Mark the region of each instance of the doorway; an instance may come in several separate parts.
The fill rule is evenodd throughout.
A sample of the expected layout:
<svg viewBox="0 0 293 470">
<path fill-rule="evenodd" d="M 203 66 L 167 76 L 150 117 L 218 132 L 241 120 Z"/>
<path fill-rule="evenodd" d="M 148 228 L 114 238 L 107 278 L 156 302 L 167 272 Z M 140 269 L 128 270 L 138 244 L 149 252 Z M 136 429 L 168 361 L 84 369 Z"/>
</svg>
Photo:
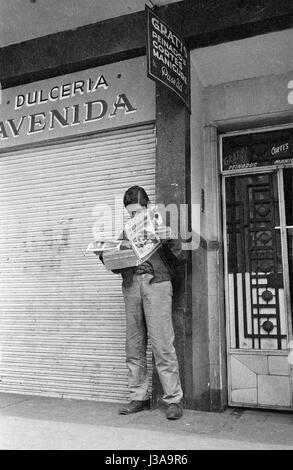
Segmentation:
<svg viewBox="0 0 293 470">
<path fill-rule="evenodd" d="M 237 172 L 228 172 L 223 176 L 224 195 L 223 202 L 225 254 L 225 285 L 227 332 L 228 382 L 228 404 L 232 406 L 292 409 L 292 366 L 288 358 L 289 349 L 292 344 L 293 256 L 293 168 L 284 166 L 274 167 L 266 165 L 262 168 L 250 169 L 251 162 L 246 160 L 245 169 Z M 249 157 L 249 149 L 245 149 L 247 159 Z"/>
</svg>

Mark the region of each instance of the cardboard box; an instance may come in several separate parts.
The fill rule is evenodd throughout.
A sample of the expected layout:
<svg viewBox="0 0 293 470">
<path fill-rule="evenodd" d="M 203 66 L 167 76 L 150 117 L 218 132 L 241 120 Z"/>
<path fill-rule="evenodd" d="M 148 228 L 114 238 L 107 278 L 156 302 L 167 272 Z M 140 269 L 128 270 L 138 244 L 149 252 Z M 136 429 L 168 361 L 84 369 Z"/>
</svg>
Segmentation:
<svg viewBox="0 0 293 470">
<path fill-rule="evenodd" d="M 147 209 L 138 213 L 132 218 L 127 221 L 124 227 L 124 233 L 125 239 L 111 240 L 113 239 L 106 239 L 96 240 L 90 243 L 86 251 L 98 254 L 103 254 L 103 261 L 107 270 L 117 270 L 137 266 L 148 260 L 152 255 L 161 245 L 161 241 L 157 233 L 156 229 L 159 224 L 157 216 L 159 215 L 156 211 Z"/>
<path fill-rule="evenodd" d="M 103 252 L 103 259 L 105 267 L 109 270 L 121 269 L 125 268 L 138 266 L 141 263 L 136 255 L 132 249 L 127 249 L 123 250 L 111 250 Z"/>
</svg>

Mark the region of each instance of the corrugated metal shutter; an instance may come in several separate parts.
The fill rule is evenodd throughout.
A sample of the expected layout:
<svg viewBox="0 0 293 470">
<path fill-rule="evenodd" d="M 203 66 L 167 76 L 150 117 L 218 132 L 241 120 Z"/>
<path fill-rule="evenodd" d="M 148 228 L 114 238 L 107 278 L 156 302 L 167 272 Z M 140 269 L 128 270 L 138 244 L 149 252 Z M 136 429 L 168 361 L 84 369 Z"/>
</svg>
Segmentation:
<svg viewBox="0 0 293 470">
<path fill-rule="evenodd" d="M 80 138 L 70 141 L 6 153 L 0 156 L 1 185 L 0 190 L 0 279 L 1 283 L 0 368 L 0 391 L 106 401 L 125 401 L 128 397 L 124 347 L 125 335 L 125 317 L 120 276 L 107 271 L 95 255 L 84 252 L 92 237 L 92 229 L 97 216 L 96 206 L 105 203 L 114 208 L 116 196 L 121 203 L 125 189 L 135 184 L 142 185 L 154 201 L 155 183 L 155 128 L 152 124 Z"/>
</svg>

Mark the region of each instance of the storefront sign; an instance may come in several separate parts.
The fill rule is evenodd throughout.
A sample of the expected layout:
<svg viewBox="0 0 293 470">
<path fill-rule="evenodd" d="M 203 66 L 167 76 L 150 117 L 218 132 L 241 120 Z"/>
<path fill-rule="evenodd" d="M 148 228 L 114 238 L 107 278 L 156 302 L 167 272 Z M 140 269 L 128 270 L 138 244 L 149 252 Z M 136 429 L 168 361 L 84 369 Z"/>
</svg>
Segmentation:
<svg viewBox="0 0 293 470">
<path fill-rule="evenodd" d="M 153 12 L 146 4 L 147 32 L 147 47 L 148 69 L 148 76 L 152 79 L 160 82 L 177 94 L 181 98 L 188 108 L 190 107 L 190 61 L 189 52 L 183 40 L 179 35 L 157 16 Z"/>
<path fill-rule="evenodd" d="M 5 148 L 13 146 L 80 134 L 115 128 L 155 120 L 155 92 L 153 83 L 146 78 L 146 58 L 137 58 L 84 71 L 37 82 L 13 88 L 2 90 L 2 102 L 0 106 L 0 148 Z"/>
<path fill-rule="evenodd" d="M 238 170 L 258 167 L 289 164 L 293 164 L 293 129 L 284 129 L 282 130 L 260 133 L 241 135 L 228 137 L 223 137 L 222 166 L 223 171 Z"/>
<path fill-rule="evenodd" d="M 278 143 L 271 146 L 270 153 L 272 157 L 273 158 L 277 158 L 282 159 L 290 157 L 290 156 L 292 153 L 291 143 L 287 141 L 279 143 Z"/>
</svg>

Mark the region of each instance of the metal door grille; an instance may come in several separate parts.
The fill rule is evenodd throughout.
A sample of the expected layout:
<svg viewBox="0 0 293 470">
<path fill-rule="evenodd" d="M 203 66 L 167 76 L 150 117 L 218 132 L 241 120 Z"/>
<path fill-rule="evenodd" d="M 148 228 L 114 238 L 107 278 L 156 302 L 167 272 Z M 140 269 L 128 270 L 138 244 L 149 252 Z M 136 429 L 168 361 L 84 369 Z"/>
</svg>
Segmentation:
<svg viewBox="0 0 293 470">
<path fill-rule="evenodd" d="M 276 228 L 279 224 L 278 194 L 276 174 L 266 174 L 265 175 L 239 176 L 226 179 L 226 205 L 228 252 L 228 271 L 230 298 L 230 308 L 232 312 L 231 339 L 231 347 L 238 349 L 244 348 L 261 349 L 282 349 L 286 347 L 286 321 L 284 315 L 284 296 L 280 232 Z"/>
</svg>

